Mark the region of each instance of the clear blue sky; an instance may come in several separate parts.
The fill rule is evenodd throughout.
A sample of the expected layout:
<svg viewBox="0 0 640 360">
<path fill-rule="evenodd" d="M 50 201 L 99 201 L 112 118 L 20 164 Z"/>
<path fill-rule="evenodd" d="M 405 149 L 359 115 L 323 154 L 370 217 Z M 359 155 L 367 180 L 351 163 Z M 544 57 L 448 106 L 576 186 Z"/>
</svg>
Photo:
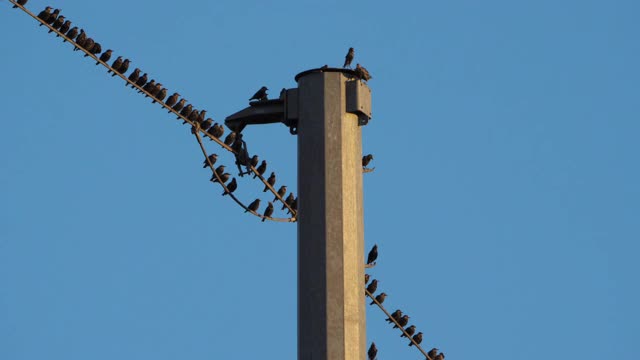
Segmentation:
<svg viewBox="0 0 640 360">
<path fill-rule="evenodd" d="M 498 360 L 531 359 L 636 359 L 640 327 L 638 273 L 640 194 L 639 146 L 640 122 L 638 1 L 469 1 L 189 1 L 112 1 L 108 3 L 29 0 L 28 7 L 37 11 L 47 5 L 57 7 L 92 36 L 183 95 L 219 120 L 246 106 L 248 98 L 263 84 L 276 96 L 282 87 L 294 87 L 297 72 L 327 64 L 339 67 L 349 46 L 356 47 L 356 60 L 371 70 L 375 119 L 364 130 L 364 153 L 374 153 L 376 172 L 365 177 L 365 232 L 367 247 L 380 244 L 379 264 L 372 273 L 388 296 L 388 307 L 403 309 L 425 335 L 424 347 L 438 346 L 451 359 L 491 358 Z M 34 21 L 0 1 L 0 118 L 0 360 L 221 359 L 296 359 L 296 229 L 294 224 L 263 223 L 245 213 L 208 182 L 210 174 L 201 167 L 202 156 L 188 129 L 82 56 L 37 26 Z M 280 181 L 295 189 L 295 140 L 281 124 L 246 130 L 250 150 L 269 160 Z M 368 308 L 368 340 L 377 342 L 381 359 L 420 359 L 383 320 L 382 312 Z M 250 202 L 262 190 L 258 183 L 242 182 L 237 195 Z"/>
</svg>

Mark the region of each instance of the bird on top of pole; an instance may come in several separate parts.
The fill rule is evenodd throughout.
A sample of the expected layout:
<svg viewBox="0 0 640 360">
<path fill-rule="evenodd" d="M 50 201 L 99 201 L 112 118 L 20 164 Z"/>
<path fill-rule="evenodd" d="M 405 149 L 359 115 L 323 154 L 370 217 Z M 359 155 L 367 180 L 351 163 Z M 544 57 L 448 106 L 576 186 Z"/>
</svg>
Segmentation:
<svg viewBox="0 0 640 360">
<path fill-rule="evenodd" d="M 354 48 L 352 47 L 350 47 L 346 56 L 345 57 L 345 61 L 343 67 L 344 68 L 351 68 L 351 62 L 353 61 L 354 57 Z"/>
</svg>

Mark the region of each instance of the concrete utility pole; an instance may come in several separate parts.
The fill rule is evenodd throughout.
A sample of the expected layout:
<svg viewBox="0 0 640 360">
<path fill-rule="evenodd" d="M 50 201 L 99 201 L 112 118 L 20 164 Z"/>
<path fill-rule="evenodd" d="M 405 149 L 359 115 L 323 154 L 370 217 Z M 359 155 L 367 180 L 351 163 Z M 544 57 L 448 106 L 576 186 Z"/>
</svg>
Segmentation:
<svg viewBox="0 0 640 360">
<path fill-rule="evenodd" d="M 291 132 L 298 136 L 298 360 L 366 360 L 366 333 L 364 277 L 364 241 L 361 125 L 365 125 L 371 117 L 371 93 L 366 84 L 356 78 L 350 69 L 310 69 L 296 76 L 299 88 L 283 91 L 280 99 L 257 103 L 227 118 L 226 123 L 232 130 L 241 130 L 245 125 L 282 122 L 290 127 Z"/>
</svg>

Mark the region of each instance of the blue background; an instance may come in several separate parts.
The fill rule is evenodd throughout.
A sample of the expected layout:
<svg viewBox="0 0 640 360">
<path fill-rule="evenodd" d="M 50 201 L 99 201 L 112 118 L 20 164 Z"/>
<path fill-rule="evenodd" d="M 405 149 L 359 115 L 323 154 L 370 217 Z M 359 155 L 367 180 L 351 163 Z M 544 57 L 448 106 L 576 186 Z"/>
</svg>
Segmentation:
<svg viewBox="0 0 640 360">
<path fill-rule="evenodd" d="M 27 6 L 36 13 L 46 5 L 63 8 L 63 13 L 97 40 L 182 95 L 218 120 L 247 106 L 247 100 L 260 86 L 267 85 L 273 98 L 284 87 L 295 87 L 294 75 L 310 68 L 341 65 L 348 46 L 356 48 L 356 60 L 371 71 L 375 119 L 363 129 L 365 153 L 374 153 L 376 171 L 365 176 L 365 232 L 367 248 L 379 243 L 381 257 L 372 273 L 389 297 L 385 303 L 391 311 L 401 307 L 425 335 L 424 348 L 438 347 L 451 359 L 491 358 L 496 359 L 636 359 L 640 329 L 638 276 L 640 177 L 638 166 L 640 51 L 637 1 L 464 1 L 188 1 L 111 1 L 107 3 L 31 0 Z M 264 222 L 245 213 L 208 182 L 210 174 L 201 167 L 202 156 L 187 127 L 131 90 L 42 28 L 4 0 L 0 5 L 0 121 L 0 360 L 169 359 L 296 359 L 296 225 Z M 281 124 L 246 129 L 249 150 L 268 160 L 280 183 L 296 189 L 295 140 Z M 368 307 L 368 339 L 378 344 L 380 359 L 420 359 L 420 355 L 387 326 L 379 309 Z M 243 180 L 237 193 L 247 203 L 263 192 L 259 183 Z M 233 165 L 228 155 L 219 161 Z"/>
</svg>

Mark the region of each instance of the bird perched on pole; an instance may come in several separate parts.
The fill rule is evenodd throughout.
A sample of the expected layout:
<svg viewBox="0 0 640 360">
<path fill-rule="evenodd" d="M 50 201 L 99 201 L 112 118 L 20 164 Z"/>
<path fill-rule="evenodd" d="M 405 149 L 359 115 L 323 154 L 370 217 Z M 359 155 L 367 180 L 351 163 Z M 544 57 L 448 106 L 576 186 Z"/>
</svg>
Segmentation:
<svg viewBox="0 0 640 360">
<path fill-rule="evenodd" d="M 51 26 L 53 29 L 49 29 L 48 33 L 50 33 L 54 31 L 53 28 L 57 30 L 61 28 L 61 27 L 64 23 L 65 17 L 62 15 L 61 14 L 51 25 Z"/>
<path fill-rule="evenodd" d="M 78 46 L 82 46 L 87 37 L 87 36 L 83 29 L 80 29 L 80 31 L 76 38 L 75 37 L 76 46 L 74 47 L 74 51 L 76 51 L 79 49 Z"/>
<path fill-rule="evenodd" d="M 245 213 L 249 211 L 251 211 L 256 212 L 259 207 L 260 203 L 260 199 L 256 199 L 249 205 L 247 210 L 245 210 Z"/>
<path fill-rule="evenodd" d="M 401 326 L 403 327 L 407 325 L 410 317 L 407 315 L 403 315 L 402 317 L 397 320 L 397 322 L 398 324 L 394 325 L 393 329 L 394 328 L 399 328 L 398 323 Z"/>
<path fill-rule="evenodd" d="M 95 45 L 95 41 L 91 38 L 87 38 L 83 43 L 81 46 L 87 51 L 90 53 Z M 87 56 L 85 53 L 85 57 Z"/>
<path fill-rule="evenodd" d="M 56 9 L 45 19 L 47 20 L 43 19 L 45 23 L 49 24 L 50 25 L 54 23 L 60 13 L 61 9 Z M 38 26 L 42 26 L 43 25 L 42 23 Z"/>
<path fill-rule="evenodd" d="M 413 340 L 414 340 L 416 344 L 420 344 L 422 342 L 423 338 L 423 334 L 424 333 L 420 332 L 419 333 L 413 336 Z M 410 341 L 409 346 L 413 346 L 413 342 L 411 342 Z"/>
<path fill-rule="evenodd" d="M 172 107 L 177 103 L 180 96 L 180 94 L 176 92 L 169 97 L 165 103 L 168 107 Z M 171 112 L 170 110 L 169 112 Z"/>
<path fill-rule="evenodd" d="M 378 248 L 375 244 L 368 254 L 367 266 L 368 265 L 373 265 L 378 256 Z"/>
<path fill-rule="evenodd" d="M 285 202 L 283 205 L 281 210 L 284 210 L 287 206 L 291 207 L 291 205 L 295 199 L 294 194 L 291 192 L 285 200 Z"/>
<path fill-rule="evenodd" d="M 390 317 L 385 320 L 386 322 L 391 323 L 394 321 L 392 320 L 398 321 L 402 316 L 403 315 L 401 310 L 399 309 L 398 309 L 392 313 Z"/>
<path fill-rule="evenodd" d="M 287 186 L 284 185 L 280 187 L 281 188 L 277 191 L 278 197 L 277 195 L 274 199 L 274 202 L 278 200 L 280 198 L 284 198 L 284 197 L 286 194 L 287 190 Z"/>
<path fill-rule="evenodd" d="M 249 101 L 254 100 L 265 101 L 268 99 L 267 92 L 268 88 L 264 86 L 263 85 L 249 100 Z"/>
<path fill-rule="evenodd" d="M 346 56 L 345 57 L 345 61 L 343 67 L 344 68 L 351 67 L 351 62 L 353 61 L 354 57 L 354 48 L 352 47 L 350 47 Z"/>
<path fill-rule="evenodd" d="M 374 158 L 372 154 L 367 154 L 369 155 L 363 156 L 362 160 L 362 164 L 363 168 L 366 168 L 373 159 Z"/>
<path fill-rule="evenodd" d="M 375 297 L 375 300 L 380 304 L 382 304 L 386 298 L 387 294 L 383 292 Z M 373 301 L 369 304 L 372 305 L 376 303 Z"/>
<path fill-rule="evenodd" d="M 141 69 L 137 68 L 135 68 L 133 72 L 129 75 L 128 79 L 130 82 L 135 84 L 139 79 L 140 77 Z M 130 84 L 127 82 L 125 82 L 125 87 L 128 87 Z"/>
<path fill-rule="evenodd" d="M 268 205 L 264 212 L 263 216 L 262 221 L 263 222 L 272 215 L 274 211 L 274 207 L 272 202 L 268 202 Z"/>
<path fill-rule="evenodd" d="M 355 69 L 357 77 L 359 78 L 366 81 L 368 81 L 373 78 L 372 77 L 366 68 L 363 67 L 359 64 L 357 64 Z"/>
<path fill-rule="evenodd" d="M 107 63 L 110 59 L 112 55 L 113 50 L 110 49 L 106 51 L 100 56 L 99 60 L 105 63 Z M 96 65 L 99 65 L 100 63 L 101 62 L 96 62 Z"/>
<path fill-rule="evenodd" d="M 36 16 L 42 21 L 46 22 L 51 15 L 51 10 L 54 8 L 48 6 Z M 42 26 L 42 24 L 39 25 Z"/>
<path fill-rule="evenodd" d="M 215 169 L 215 173 L 219 175 L 222 175 L 223 174 L 225 170 L 225 166 L 224 165 L 220 165 L 219 167 Z"/>
<path fill-rule="evenodd" d="M 261 177 L 266 171 L 267 167 L 267 163 L 264 159 L 256 170 L 257 174 L 253 176 L 254 180 L 258 175 L 258 173 Z"/>
<path fill-rule="evenodd" d="M 70 30 L 72 22 L 70 20 L 66 20 L 62 25 L 59 30 L 60 33 L 65 34 Z M 60 37 L 60 34 L 56 34 L 56 37 Z"/>
<path fill-rule="evenodd" d="M 205 131 L 209 129 L 212 125 L 213 123 L 213 119 L 209 118 L 208 119 L 201 123 L 200 126 L 203 131 Z"/>
<path fill-rule="evenodd" d="M 411 325 L 405 329 L 406 334 L 404 333 L 402 333 L 400 337 L 407 337 L 406 333 L 408 336 L 412 336 L 415 332 L 416 331 L 416 327 L 415 325 Z"/>
<path fill-rule="evenodd" d="M 368 359 L 371 360 L 375 360 L 376 356 L 378 351 L 374 342 L 372 342 L 370 347 L 368 350 Z"/>
<path fill-rule="evenodd" d="M 365 274 L 365 285 L 368 284 L 369 280 L 370 280 L 370 276 L 369 274 Z"/>
<path fill-rule="evenodd" d="M 90 51 L 94 56 L 98 56 L 102 51 L 102 48 L 100 43 L 96 42 L 95 43 L 93 47 Z M 86 53 L 84 57 L 86 57 L 88 56 Z"/>
<path fill-rule="evenodd" d="M 119 67 L 117 68 L 114 67 L 114 70 L 123 75 L 127 72 L 128 69 L 130 64 L 130 60 L 129 59 L 125 59 Z M 116 75 L 114 72 L 111 77 L 116 76 Z"/>
<path fill-rule="evenodd" d="M 166 98 L 167 94 L 167 89 L 163 87 L 155 96 L 155 100 L 151 103 L 156 103 L 156 100 L 160 102 L 161 102 Z"/>
<path fill-rule="evenodd" d="M 145 85 L 146 85 L 148 79 L 148 75 L 149 74 L 145 73 L 136 81 L 136 85 L 141 88 Z"/>
<path fill-rule="evenodd" d="M 214 174 L 210 180 L 211 181 L 215 183 L 217 182 L 226 183 L 229 179 L 232 176 L 228 173 L 223 173 L 225 174 L 220 175 L 220 182 L 218 179 L 215 174 Z"/>
<path fill-rule="evenodd" d="M 211 154 L 205 159 L 203 164 L 203 168 L 205 168 L 209 166 L 209 162 L 212 165 L 216 163 L 218 155 L 216 154 Z"/>
<path fill-rule="evenodd" d="M 237 182 L 235 178 L 233 178 L 226 186 L 227 190 L 224 191 L 222 195 L 223 196 L 227 195 L 234 192 L 237 188 Z"/>
<path fill-rule="evenodd" d="M 275 184 L 276 180 L 276 176 L 274 172 L 272 172 L 267 180 L 267 182 L 272 188 Z M 265 185 L 263 192 L 265 192 L 269 190 L 269 187 Z"/>
<path fill-rule="evenodd" d="M 432 360 L 434 360 L 438 353 L 438 349 L 437 348 L 433 348 L 427 353 L 428 357 Z"/>
<path fill-rule="evenodd" d="M 17 2 L 19 5 L 24 6 L 27 2 L 29 0 L 18 0 Z M 18 6 L 17 5 L 13 5 L 13 8 L 18 8 Z"/>
<path fill-rule="evenodd" d="M 230 146 L 234 143 L 236 138 L 236 134 L 235 132 L 231 132 L 225 137 L 224 142 L 225 145 Z"/>
<path fill-rule="evenodd" d="M 378 282 L 379 281 L 375 279 L 367 286 L 366 290 L 367 290 L 369 294 L 373 295 L 377 289 Z"/>
<path fill-rule="evenodd" d="M 112 64 L 111 68 L 108 71 L 108 73 L 111 73 L 113 68 L 114 71 L 120 68 L 121 65 L 122 67 L 123 61 L 122 56 L 119 56 Z M 114 74 L 115 76 L 115 71 Z"/>
<path fill-rule="evenodd" d="M 78 35 L 79 34 L 79 30 L 77 26 L 72 28 L 65 34 L 67 38 L 71 39 L 71 40 L 75 39 Z M 65 38 L 64 37 L 63 42 L 65 42 L 68 40 Z"/>
</svg>

